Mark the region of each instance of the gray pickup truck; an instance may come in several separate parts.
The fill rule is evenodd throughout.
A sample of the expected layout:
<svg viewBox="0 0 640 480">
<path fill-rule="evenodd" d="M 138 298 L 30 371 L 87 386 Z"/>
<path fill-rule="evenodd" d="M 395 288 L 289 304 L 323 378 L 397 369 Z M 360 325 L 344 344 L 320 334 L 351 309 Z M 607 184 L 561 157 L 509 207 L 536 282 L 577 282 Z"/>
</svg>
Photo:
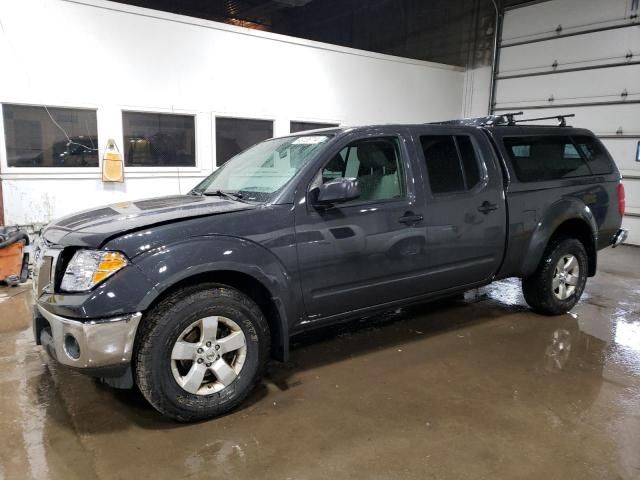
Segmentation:
<svg viewBox="0 0 640 480">
<path fill-rule="evenodd" d="M 135 384 L 154 407 L 168 417 L 184 422 L 219 415 L 239 404 L 256 385 L 269 359 L 287 360 L 290 336 L 303 330 L 398 307 L 452 295 L 508 277 L 521 277 L 525 299 L 536 312 L 551 315 L 566 313 L 578 302 L 588 277 L 596 273 L 597 251 L 627 238 L 620 226 L 624 210 L 624 192 L 620 175 L 609 153 L 591 131 L 563 126 L 521 126 L 510 117 L 488 118 L 436 124 L 372 126 L 316 130 L 264 141 L 234 157 L 187 194 L 121 203 L 82 212 L 50 223 L 36 248 L 34 275 L 34 336 L 59 363 L 102 378 L 113 387 L 130 388 Z"/>
</svg>

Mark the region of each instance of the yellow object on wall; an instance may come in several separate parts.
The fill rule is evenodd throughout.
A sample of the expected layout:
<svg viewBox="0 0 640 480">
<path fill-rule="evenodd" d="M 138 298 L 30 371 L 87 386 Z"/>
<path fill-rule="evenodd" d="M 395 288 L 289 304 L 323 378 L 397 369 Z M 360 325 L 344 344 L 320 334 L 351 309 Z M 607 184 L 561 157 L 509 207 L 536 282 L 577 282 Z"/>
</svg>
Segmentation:
<svg viewBox="0 0 640 480">
<path fill-rule="evenodd" d="M 123 156 L 118 150 L 116 143 L 113 139 L 109 139 L 103 159 L 102 168 L 102 182 L 124 182 L 124 173 Z"/>
</svg>

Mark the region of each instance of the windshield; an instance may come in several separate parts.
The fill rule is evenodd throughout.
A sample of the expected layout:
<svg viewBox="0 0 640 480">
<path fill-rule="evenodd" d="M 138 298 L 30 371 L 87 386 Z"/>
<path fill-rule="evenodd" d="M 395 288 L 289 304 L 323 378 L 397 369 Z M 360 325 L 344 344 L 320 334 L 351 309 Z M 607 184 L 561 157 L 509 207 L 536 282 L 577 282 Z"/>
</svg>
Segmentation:
<svg viewBox="0 0 640 480">
<path fill-rule="evenodd" d="M 197 194 L 212 195 L 231 195 L 243 200 L 262 202 L 266 201 L 292 179 L 295 175 L 308 161 L 331 137 L 330 135 L 308 135 L 270 139 L 256 145 L 232 158 L 198 185 L 193 191 Z"/>
</svg>

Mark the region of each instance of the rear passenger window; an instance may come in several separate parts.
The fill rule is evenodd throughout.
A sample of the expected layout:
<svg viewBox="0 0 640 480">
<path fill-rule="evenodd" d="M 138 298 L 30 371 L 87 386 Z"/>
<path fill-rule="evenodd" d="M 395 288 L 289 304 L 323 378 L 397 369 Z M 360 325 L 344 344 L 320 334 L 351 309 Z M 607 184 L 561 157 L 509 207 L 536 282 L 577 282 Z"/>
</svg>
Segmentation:
<svg viewBox="0 0 640 480">
<path fill-rule="evenodd" d="M 595 138 L 586 136 L 577 136 L 572 138 L 580 149 L 582 154 L 586 160 L 593 174 L 608 174 L 613 172 L 611 162 L 606 152 L 599 142 Z"/>
<path fill-rule="evenodd" d="M 532 137 L 510 137 L 504 138 L 504 143 L 513 165 L 516 175 L 521 182 L 528 182 L 552 180 L 579 176 L 590 175 L 591 171 L 580 152 L 567 136 Z"/>
<path fill-rule="evenodd" d="M 480 171 L 477 157 L 470 137 L 466 136 L 456 136 L 456 140 L 458 145 L 466 180 L 467 189 L 472 188 L 480 182 Z"/>
<path fill-rule="evenodd" d="M 480 180 L 480 168 L 474 147 L 470 137 L 465 135 L 453 136 L 421 136 L 420 140 L 426 164 L 430 187 L 433 195 L 460 192 L 473 188 Z"/>
</svg>

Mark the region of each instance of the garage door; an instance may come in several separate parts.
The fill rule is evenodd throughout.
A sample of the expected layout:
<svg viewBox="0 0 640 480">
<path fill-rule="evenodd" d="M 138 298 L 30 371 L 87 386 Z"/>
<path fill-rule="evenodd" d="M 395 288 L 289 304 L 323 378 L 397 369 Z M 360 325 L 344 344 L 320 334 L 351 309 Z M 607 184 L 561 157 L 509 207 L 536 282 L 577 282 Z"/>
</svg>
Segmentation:
<svg viewBox="0 0 640 480">
<path fill-rule="evenodd" d="M 572 113 L 576 115 L 569 123 L 591 129 L 601 138 L 614 157 L 622 173 L 627 194 L 627 211 L 623 223 L 630 231 L 629 243 L 640 245 L 640 30 L 638 0 L 551 0 L 505 11 L 502 29 L 496 80 L 495 112 L 524 111 L 526 117 L 533 117 Z"/>
</svg>

